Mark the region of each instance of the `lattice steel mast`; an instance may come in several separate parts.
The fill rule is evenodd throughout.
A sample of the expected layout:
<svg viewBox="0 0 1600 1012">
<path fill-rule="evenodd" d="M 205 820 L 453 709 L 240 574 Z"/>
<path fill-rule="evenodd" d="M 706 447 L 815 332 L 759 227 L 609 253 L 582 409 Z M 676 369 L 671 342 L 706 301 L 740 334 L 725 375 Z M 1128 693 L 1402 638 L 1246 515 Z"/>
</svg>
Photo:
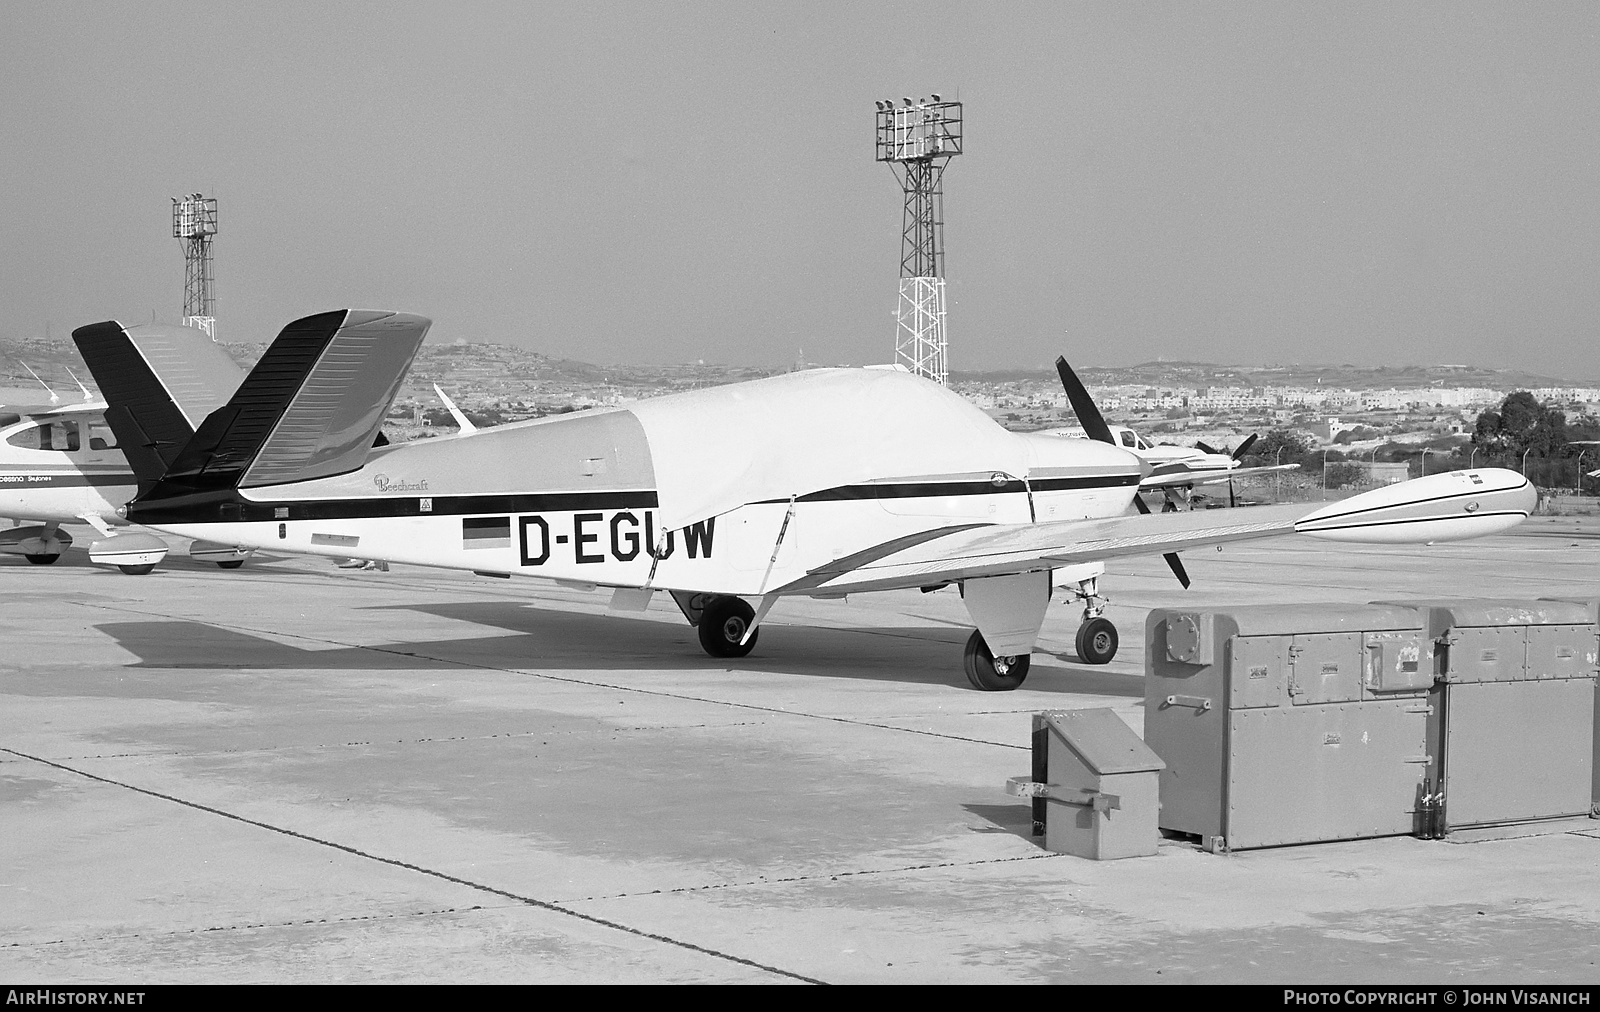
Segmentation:
<svg viewBox="0 0 1600 1012">
<path fill-rule="evenodd" d="M 215 303 L 212 252 L 212 240 L 217 231 L 217 200 L 194 193 L 181 199 L 173 198 L 173 236 L 183 241 L 186 268 L 183 324 L 201 329 L 215 340 Z"/>
<path fill-rule="evenodd" d="M 897 312 L 896 362 L 943 385 L 948 381 L 942 199 L 942 177 L 950 158 L 962 153 L 962 107 L 960 102 L 945 102 L 936 94 L 917 102 L 905 97 L 897 108 L 892 101 L 877 102 L 875 160 L 888 163 L 903 187 L 904 201 L 900 294 Z"/>
</svg>

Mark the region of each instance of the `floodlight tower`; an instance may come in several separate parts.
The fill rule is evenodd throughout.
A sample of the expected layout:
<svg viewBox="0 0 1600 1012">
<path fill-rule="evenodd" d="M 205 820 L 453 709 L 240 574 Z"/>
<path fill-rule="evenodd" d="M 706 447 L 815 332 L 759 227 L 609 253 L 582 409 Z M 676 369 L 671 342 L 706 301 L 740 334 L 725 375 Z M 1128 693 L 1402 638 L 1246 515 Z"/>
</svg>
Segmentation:
<svg viewBox="0 0 1600 1012">
<path fill-rule="evenodd" d="M 875 160 L 889 163 L 904 191 L 903 232 L 896 342 L 896 363 L 943 385 L 948 381 L 942 199 L 942 175 L 951 158 L 962 153 L 962 104 L 942 101 L 938 94 L 916 101 L 906 97 L 898 107 L 892 100 L 877 102 Z"/>
<path fill-rule="evenodd" d="M 186 273 L 183 324 L 203 330 L 215 341 L 215 305 L 212 251 L 212 240 L 217 231 L 217 200 L 194 193 L 181 199 L 173 198 L 173 235 L 181 240 L 184 246 Z"/>
</svg>

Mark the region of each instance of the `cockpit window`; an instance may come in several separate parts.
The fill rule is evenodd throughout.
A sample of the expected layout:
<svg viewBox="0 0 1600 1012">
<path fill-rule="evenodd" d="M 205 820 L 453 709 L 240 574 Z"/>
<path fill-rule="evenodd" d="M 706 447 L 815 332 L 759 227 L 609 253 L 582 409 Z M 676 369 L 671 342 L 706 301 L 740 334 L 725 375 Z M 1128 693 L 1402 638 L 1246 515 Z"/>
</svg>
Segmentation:
<svg viewBox="0 0 1600 1012">
<path fill-rule="evenodd" d="M 1135 434 L 1130 431 L 1125 430 L 1120 433 L 1122 446 L 1134 447 L 1138 444 Z"/>
<path fill-rule="evenodd" d="M 57 421 L 43 423 L 25 428 L 11 435 L 7 440 L 10 445 L 20 448 L 51 451 L 74 452 L 80 449 L 79 430 L 76 421 Z"/>
</svg>

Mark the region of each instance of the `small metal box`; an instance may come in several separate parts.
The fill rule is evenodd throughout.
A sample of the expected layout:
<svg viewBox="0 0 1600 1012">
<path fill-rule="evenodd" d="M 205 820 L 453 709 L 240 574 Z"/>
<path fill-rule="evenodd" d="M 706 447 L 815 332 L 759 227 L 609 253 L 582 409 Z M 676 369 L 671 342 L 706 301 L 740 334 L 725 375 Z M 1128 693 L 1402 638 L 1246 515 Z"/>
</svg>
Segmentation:
<svg viewBox="0 0 1600 1012">
<path fill-rule="evenodd" d="M 1034 773 L 1028 778 L 1013 778 L 1007 785 L 1008 794 L 1033 799 L 1036 824 L 1042 820 L 1047 850 L 1098 860 L 1155 855 L 1159 840 L 1157 775 L 1165 764 L 1109 707 L 1092 709 L 1044 712 L 1034 715 Z"/>
</svg>

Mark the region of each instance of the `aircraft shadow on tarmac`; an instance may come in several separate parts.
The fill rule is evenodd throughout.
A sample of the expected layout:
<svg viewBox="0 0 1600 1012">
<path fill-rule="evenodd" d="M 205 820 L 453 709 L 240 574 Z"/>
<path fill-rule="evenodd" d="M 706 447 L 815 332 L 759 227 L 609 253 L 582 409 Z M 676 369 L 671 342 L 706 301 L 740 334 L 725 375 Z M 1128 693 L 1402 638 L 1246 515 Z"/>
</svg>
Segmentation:
<svg viewBox="0 0 1600 1012">
<path fill-rule="evenodd" d="M 702 654 L 691 627 L 633 618 L 531 608 L 521 603 L 476 602 L 384 606 L 361 610 L 369 612 L 410 611 L 502 630 L 508 635 L 375 642 L 370 646 L 300 647 L 253 634 L 192 621 L 109 622 L 95 626 L 139 660 L 130 667 L 295 670 L 433 670 L 464 667 L 561 671 L 639 669 L 670 671 L 736 670 L 923 684 L 966 683 L 961 671 L 961 644 L 940 630 L 923 627 L 835 628 L 777 625 L 764 628 L 758 653 L 742 659 L 716 659 Z M 1036 668 L 1026 688 L 1045 692 L 1131 696 L 1142 695 L 1141 679 L 1081 666 L 1066 668 Z M 374 615 L 379 628 L 388 622 Z"/>
<path fill-rule="evenodd" d="M 517 633 L 533 644 L 557 644 L 558 654 L 545 655 L 519 648 L 515 654 L 523 667 L 542 662 L 553 668 L 611 669 L 637 667 L 677 670 L 732 669 L 923 684 L 966 683 L 961 670 L 963 645 L 970 630 L 965 626 L 948 630 L 926 625 L 834 627 L 779 624 L 764 625 L 756 652 L 742 659 L 713 659 L 701 653 L 694 630 L 685 624 L 539 609 L 515 602 L 455 602 L 377 606 L 370 611 L 412 611 Z M 1143 680 L 1083 665 L 1071 654 L 1049 654 L 1072 668 L 1036 669 L 1026 686 L 1037 691 L 1143 697 Z"/>
</svg>

